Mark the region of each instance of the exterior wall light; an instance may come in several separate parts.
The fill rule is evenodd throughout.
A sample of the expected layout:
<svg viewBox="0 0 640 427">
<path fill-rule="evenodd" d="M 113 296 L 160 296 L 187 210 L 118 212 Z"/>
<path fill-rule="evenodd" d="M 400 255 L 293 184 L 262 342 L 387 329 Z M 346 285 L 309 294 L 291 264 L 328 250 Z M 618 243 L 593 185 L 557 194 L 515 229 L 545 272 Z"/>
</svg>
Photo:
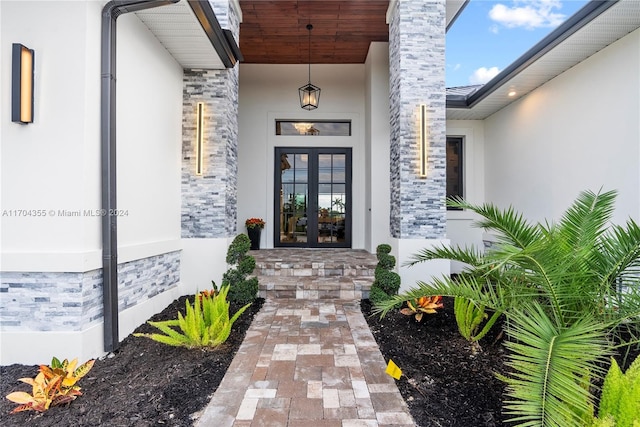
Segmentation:
<svg viewBox="0 0 640 427">
<path fill-rule="evenodd" d="M 18 43 L 12 43 L 12 122 L 27 124 L 33 122 L 34 97 L 34 50 L 28 48 Z"/>
<path fill-rule="evenodd" d="M 421 104 L 419 110 L 419 176 L 426 179 L 427 173 L 428 149 L 428 134 L 427 130 L 426 109 L 426 104 Z"/>
<path fill-rule="evenodd" d="M 204 157 L 203 153 L 204 137 L 204 102 L 197 102 L 196 121 L 196 172 L 195 170 L 196 175 L 201 176 L 203 173 L 203 161 Z"/>
</svg>

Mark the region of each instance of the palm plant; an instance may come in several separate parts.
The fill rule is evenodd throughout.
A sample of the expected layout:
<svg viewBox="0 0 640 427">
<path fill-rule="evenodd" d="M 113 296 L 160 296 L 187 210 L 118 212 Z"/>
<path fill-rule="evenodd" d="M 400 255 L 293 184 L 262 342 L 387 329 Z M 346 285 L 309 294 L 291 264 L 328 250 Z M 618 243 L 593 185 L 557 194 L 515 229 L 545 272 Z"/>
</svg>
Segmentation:
<svg viewBox="0 0 640 427">
<path fill-rule="evenodd" d="M 507 366 L 512 371 L 502 378 L 507 382 L 506 412 L 513 416 L 512 420 L 527 426 L 583 426 L 593 400 L 588 385 L 590 376 L 600 376 L 599 364 L 621 339 L 613 336 L 623 326 L 637 338 L 637 320 L 640 313 L 640 296 L 637 291 L 640 280 L 640 227 L 630 218 L 625 225 L 610 225 L 616 195 L 615 191 L 596 193 L 586 191 L 581 193 L 557 223 L 531 224 L 512 208 L 501 210 L 492 204 L 474 205 L 459 199 L 449 199 L 448 205 L 474 212 L 482 218 L 475 225 L 496 233 L 498 240 L 497 244 L 483 252 L 473 248 L 449 248 L 445 246 L 423 250 L 414 256 L 409 265 L 435 259 L 447 259 L 464 262 L 466 267 L 456 280 L 446 277 L 438 278 L 428 283 L 418 282 L 417 287 L 381 303 L 375 308 L 383 315 L 397 303 L 427 295 L 439 295 L 463 298 L 506 316 L 506 332 L 510 340 Z"/>
</svg>

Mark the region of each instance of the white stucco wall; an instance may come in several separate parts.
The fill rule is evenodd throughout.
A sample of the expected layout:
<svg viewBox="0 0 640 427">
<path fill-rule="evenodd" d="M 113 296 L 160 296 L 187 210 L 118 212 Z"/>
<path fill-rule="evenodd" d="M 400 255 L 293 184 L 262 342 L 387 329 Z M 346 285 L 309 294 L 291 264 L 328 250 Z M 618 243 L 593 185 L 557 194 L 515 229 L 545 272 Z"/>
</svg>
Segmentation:
<svg viewBox="0 0 640 427">
<path fill-rule="evenodd" d="M 486 200 L 505 207 L 511 204 L 532 220 L 557 219 L 581 191 L 587 189 L 594 191 L 615 189 L 619 191 L 614 220 L 620 222 L 631 216 L 637 220 L 640 216 L 640 192 L 639 187 L 640 153 L 640 29 L 630 34 L 537 89 L 527 96 L 489 117 L 485 122 L 485 172 Z"/>
<path fill-rule="evenodd" d="M 11 271 L 86 271 L 99 263 L 99 219 L 58 216 L 58 210 L 96 209 L 100 207 L 99 142 L 100 12 L 101 6 L 98 2 L 31 2 L 3 1 L 0 5 L 2 16 L 0 27 L 3 42 L 0 49 L 2 67 L 1 98 L 2 122 L 0 128 L 2 164 L 0 170 L 2 182 L 1 209 L 8 214 L 1 217 L 1 231 L 2 269 Z M 20 43 L 35 50 L 34 124 L 22 125 L 11 122 L 11 43 Z M 13 210 L 42 210 L 44 216 L 34 217 L 14 216 Z"/>
<path fill-rule="evenodd" d="M 101 209 L 100 118 L 100 35 L 102 2 L 1 1 L 0 6 L 0 121 L 0 213 L 8 212 L 0 217 L 0 269 L 5 272 L 86 272 L 102 268 L 100 216 L 85 216 L 82 211 Z M 182 110 L 182 69 L 143 24 L 134 15 L 123 15 L 118 19 L 117 102 L 118 207 L 126 212 L 119 220 L 119 263 L 180 250 L 180 173 Z M 2 331 L 0 364 L 49 362 L 53 353 L 86 359 L 102 353 L 102 323 L 94 324 L 79 331 Z M 11 45 L 15 41 L 35 50 L 35 111 L 33 124 L 19 125 L 10 121 Z M 179 295 L 180 287 L 174 288 L 120 313 L 120 339 Z M 44 216 L 14 216 L 17 210 L 44 210 Z M 61 211 L 80 212 L 79 216 L 64 216 Z"/>
<path fill-rule="evenodd" d="M 389 83 L 389 52 L 388 43 L 376 42 L 371 44 L 365 64 L 366 68 L 366 121 L 365 125 L 366 169 L 366 219 L 365 248 L 370 252 L 375 253 L 377 245 L 384 243 L 391 244 L 390 227 L 390 130 Z"/>
<path fill-rule="evenodd" d="M 485 178 L 484 159 L 484 122 L 479 120 L 447 120 L 447 136 L 463 137 L 463 195 L 466 200 L 472 203 L 483 203 L 485 190 L 484 185 Z M 483 245 L 482 238 L 483 230 L 472 226 L 476 215 L 468 211 L 447 210 L 447 237 L 450 241 L 452 246 L 468 247 L 473 246 L 480 249 Z M 451 273 L 461 272 L 461 265 L 452 262 Z"/>
<path fill-rule="evenodd" d="M 100 18 L 102 6 L 101 2 L 31 2 L 3 1 L 1 31 L 4 44 L 0 47 L 2 58 L 2 91 L 1 162 L 2 191 L 1 210 L 10 212 L 0 218 L 2 226 L 2 269 L 6 271 L 86 271 L 101 267 L 100 216 L 62 216 L 61 211 L 100 210 Z M 180 173 L 182 69 L 141 22 L 133 15 L 123 15 L 118 20 L 117 141 L 118 207 L 126 213 L 119 220 L 120 263 L 180 248 Z M 19 42 L 35 50 L 35 102 L 34 124 L 21 125 L 10 122 L 11 42 Z M 12 216 L 11 211 L 21 209 L 43 210 L 44 216 L 36 217 Z"/>
<path fill-rule="evenodd" d="M 308 111 L 299 108 L 298 88 L 307 82 L 308 65 L 274 65 L 240 64 L 239 103 L 238 193 L 238 233 L 247 231 L 243 222 L 249 217 L 262 217 L 267 223 L 262 234 L 262 247 L 268 248 L 273 247 L 274 219 L 274 146 L 352 147 L 353 177 L 352 185 L 353 199 L 353 225 L 352 248 L 364 248 L 365 220 L 365 159 L 364 138 L 365 66 L 361 64 L 343 65 L 311 65 L 311 81 L 322 89 L 318 110 Z M 302 119 L 307 120 L 330 119 L 352 119 L 352 137 L 294 136 L 275 136 L 275 119 Z"/>
<path fill-rule="evenodd" d="M 182 110 L 183 69 L 141 21 L 133 14 L 125 14 L 118 19 L 117 76 L 117 115 L 118 209 L 123 211 L 124 215 L 118 218 L 120 258 L 143 257 L 152 252 L 160 253 L 170 250 L 180 249 Z"/>
</svg>

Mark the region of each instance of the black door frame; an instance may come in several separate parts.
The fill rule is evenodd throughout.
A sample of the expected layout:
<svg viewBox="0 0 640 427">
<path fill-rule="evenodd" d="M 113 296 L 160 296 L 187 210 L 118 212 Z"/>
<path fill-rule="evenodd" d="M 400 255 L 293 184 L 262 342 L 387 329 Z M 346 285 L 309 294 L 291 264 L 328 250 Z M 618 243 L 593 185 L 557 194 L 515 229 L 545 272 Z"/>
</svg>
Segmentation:
<svg viewBox="0 0 640 427">
<path fill-rule="evenodd" d="M 279 146 L 274 149 L 274 208 L 274 247 L 335 248 L 351 248 L 352 242 L 352 147 L 285 147 Z M 281 180 L 282 176 L 280 163 L 281 153 L 305 154 L 309 156 L 307 212 L 307 242 L 280 242 L 281 233 L 280 214 L 280 193 L 282 186 Z M 344 240 L 339 242 L 325 242 L 321 243 L 317 242 L 318 230 L 318 213 L 317 198 L 319 182 L 318 163 L 319 154 L 345 154 L 345 192 L 346 196 L 345 211 L 345 221 Z"/>
</svg>

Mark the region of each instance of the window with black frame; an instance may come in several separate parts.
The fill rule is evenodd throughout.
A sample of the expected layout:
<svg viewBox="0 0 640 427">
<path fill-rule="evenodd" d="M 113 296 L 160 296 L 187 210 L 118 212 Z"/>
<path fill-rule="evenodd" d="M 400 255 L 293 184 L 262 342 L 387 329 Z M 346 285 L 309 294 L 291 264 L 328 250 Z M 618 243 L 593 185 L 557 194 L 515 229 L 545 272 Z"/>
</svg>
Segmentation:
<svg viewBox="0 0 640 427">
<path fill-rule="evenodd" d="M 457 136 L 448 136 L 446 139 L 446 193 L 447 197 L 464 197 L 463 164 L 463 146 L 464 138 Z M 459 210 L 456 208 L 449 208 L 449 210 Z"/>
</svg>

